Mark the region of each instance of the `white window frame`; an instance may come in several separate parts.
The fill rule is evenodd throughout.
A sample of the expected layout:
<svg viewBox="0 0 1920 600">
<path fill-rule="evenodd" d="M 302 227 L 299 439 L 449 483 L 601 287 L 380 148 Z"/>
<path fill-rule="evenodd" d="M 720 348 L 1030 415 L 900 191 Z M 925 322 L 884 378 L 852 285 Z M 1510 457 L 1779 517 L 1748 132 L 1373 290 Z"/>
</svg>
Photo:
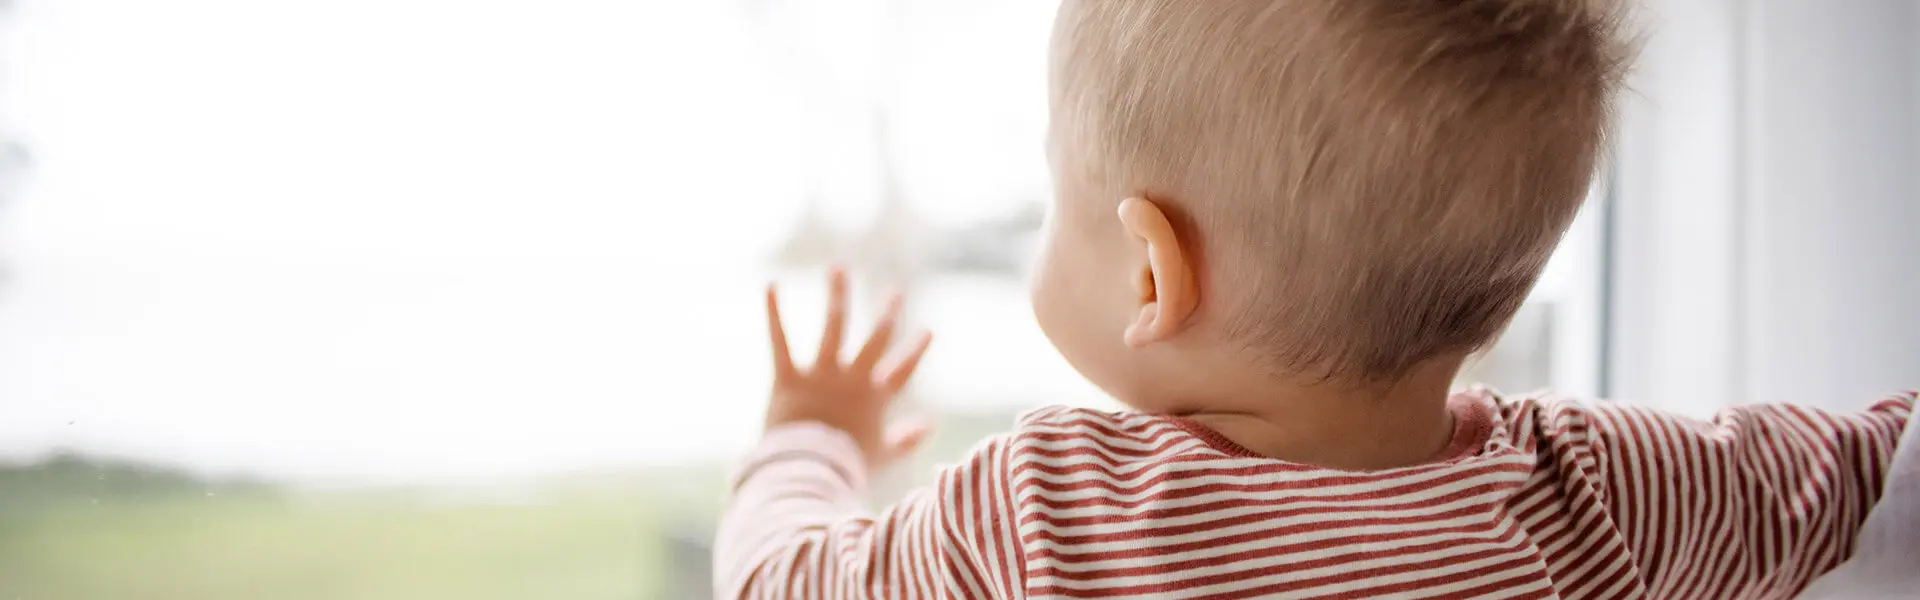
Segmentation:
<svg viewBox="0 0 1920 600">
<path fill-rule="evenodd" d="M 1817 3 L 1792 0 L 1652 0 L 1647 8 L 1649 36 L 1625 99 L 1618 157 L 1610 274 L 1607 385 L 1611 394 L 1683 412 L 1704 413 L 1739 402 L 1784 401 L 1844 408 L 1860 406 L 1882 394 L 1914 385 L 1920 354 L 1920 237 L 1912 232 L 1920 216 L 1920 79 L 1920 6 L 1906 0 Z"/>
</svg>

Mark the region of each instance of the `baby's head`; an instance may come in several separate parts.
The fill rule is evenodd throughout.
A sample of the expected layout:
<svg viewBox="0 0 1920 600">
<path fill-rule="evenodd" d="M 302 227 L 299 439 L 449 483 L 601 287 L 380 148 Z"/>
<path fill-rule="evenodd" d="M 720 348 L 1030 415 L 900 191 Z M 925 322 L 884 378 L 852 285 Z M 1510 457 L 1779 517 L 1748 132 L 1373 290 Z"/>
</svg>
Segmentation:
<svg viewBox="0 0 1920 600">
<path fill-rule="evenodd" d="M 1148 410 L 1175 410 L 1207 393 L 1194 387 L 1207 381 L 1257 377 L 1300 378 L 1359 386 L 1390 384 L 1436 364 L 1450 369 L 1498 334 L 1524 299 L 1587 193 L 1610 121 L 1610 103 L 1621 78 L 1628 45 L 1618 37 L 1619 8 L 1600 0 L 1064 0 L 1053 39 L 1051 151 L 1057 192 L 1034 290 L 1035 312 L 1050 339 L 1078 370 L 1121 400 Z"/>
</svg>

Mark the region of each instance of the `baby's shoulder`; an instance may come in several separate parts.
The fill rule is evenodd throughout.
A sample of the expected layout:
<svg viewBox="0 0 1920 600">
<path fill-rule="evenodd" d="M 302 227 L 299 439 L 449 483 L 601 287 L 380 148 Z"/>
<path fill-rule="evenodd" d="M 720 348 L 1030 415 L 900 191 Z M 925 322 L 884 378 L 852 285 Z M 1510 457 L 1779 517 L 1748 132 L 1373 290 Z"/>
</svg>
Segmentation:
<svg viewBox="0 0 1920 600">
<path fill-rule="evenodd" d="M 1053 406 L 1026 412 L 1018 418 L 1008 440 L 1011 449 L 1015 454 L 1040 455 L 1067 455 L 1090 452 L 1117 459 L 1135 459 L 1173 455 L 1192 449 L 1196 444 L 1188 442 L 1194 437 L 1170 418 L 1137 411 L 1096 409 Z"/>
<path fill-rule="evenodd" d="M 1159 421 L 1160 417 L 1135 410 L 1105 410 L 1057 405 L 1053 405 L 1026 411 L 1016 418 L 1016 428 L 1020 430 L 1061 430 L 1085 428 L 1116 429 L 1136 428 L 1141 425 Z"/>
<path fill-rule="evenodd" d="M 1561 464 L 1567 460 L 1603 471 L 1609 459 L 1655 450 L 1649 445 L 1666 437 L 1647 438 L 1651 436 L 1697 435 L 1704 439 L 1712 438 L 1714 424 L 1628 403 L 1543 392 L 1517 396 L 1496 396 L 1491 403 L 1497 410 L 1495 440 L 1527 453 L 1540 455 L 1542 463 Z"/>
<path fill-rule="evenodd" d="M 1496 445 L 1507 445 L 1530 453 L 1553 447 L 1585 446 L 1589 444 L 1596 424 L 1608 421 L 1604 414 L 1611 409 L 1601 402 L 1544 391 L 1518 395 L 1504 395 L 1487 388 L 1477 387 L 1456 395 L 1453 401 L 1456 407 L 1470 409 L 1466 414 L 1490 414 L 1493 430 L 1489 436 Z"/>
<path fill-rule="evenodd" d="M 1167 429 L 1176 427 L 1164 417 L 1132 410 L 1105 410 L 1060 406 L 1050 406 L 1025 412 L 1016 419 L 1014 430 L 1016 436 L 1049 439 L 1061 436 L 1088 436 L 1117 441 L 1146 441 L 1163 435 Z"/>
</svg>

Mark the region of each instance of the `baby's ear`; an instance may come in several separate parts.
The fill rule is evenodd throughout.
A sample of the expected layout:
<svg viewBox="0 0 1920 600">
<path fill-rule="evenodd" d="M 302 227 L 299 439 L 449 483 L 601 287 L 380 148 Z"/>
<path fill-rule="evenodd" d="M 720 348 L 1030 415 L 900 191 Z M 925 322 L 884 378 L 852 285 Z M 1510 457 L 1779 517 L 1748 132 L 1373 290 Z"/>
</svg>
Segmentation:
<svg viewBox="0 0 1920 600">
<path fill-rule="evenodd" d="M 1142 347 L 1169 338 L 1183 329 L 1198 304 L 1198 292 L 1192 256 L 1183 250 L 1183 242 L 1165 211 L 1149 199 L 1136 197 L 1124 200 L 1119 207 L 1119 218 L 1129 234 L 1146 247 L 1146 264 L 1136 279 L 1139 290 L 1140 305 L 1137 320 L 1125 330 L 1123 338 L 1129 346 Z"/>
</svg>

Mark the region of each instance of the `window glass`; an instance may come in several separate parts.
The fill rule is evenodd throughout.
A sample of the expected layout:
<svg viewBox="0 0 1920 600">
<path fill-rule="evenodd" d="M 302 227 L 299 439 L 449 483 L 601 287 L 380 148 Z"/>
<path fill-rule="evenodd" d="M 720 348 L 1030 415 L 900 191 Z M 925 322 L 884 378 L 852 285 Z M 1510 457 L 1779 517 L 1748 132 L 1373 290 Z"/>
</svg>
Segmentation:
<svg viewBox="0 0 1920 600">
<path fill-rule="evenodd" d="M 1047 404 L 1110 405 L 1056 356 L 1030 319 L 1022 273 L 1049 189 L 1042 152 L 1049 3 L 1029 0 L 722 2 L 359 0 L 302 3 L 247 0 L 14 0 L 0 16 L 0 274 L 0 598 L 691 598 L 705 594 L 705 550 L 729 460 L 754 439 L 767 382 L 758 289 L 769 278 L 786 283 L 790 326 L 800 338 L 819 327 L 819 265 L 839 257 L 858 267 L 864 308 L 890 283 L 909 288 L 909 319 L 940 334 L 906 402 L 940 419 L 941 432 L 919 467 L 954 456 L 1025 409 Z M 1595 309 L 1578 301 L 1592 261 L 1562 260 L 1480 375 L 1523 388 L 1569 378 L 1563 330 Z"/>
</svg>

